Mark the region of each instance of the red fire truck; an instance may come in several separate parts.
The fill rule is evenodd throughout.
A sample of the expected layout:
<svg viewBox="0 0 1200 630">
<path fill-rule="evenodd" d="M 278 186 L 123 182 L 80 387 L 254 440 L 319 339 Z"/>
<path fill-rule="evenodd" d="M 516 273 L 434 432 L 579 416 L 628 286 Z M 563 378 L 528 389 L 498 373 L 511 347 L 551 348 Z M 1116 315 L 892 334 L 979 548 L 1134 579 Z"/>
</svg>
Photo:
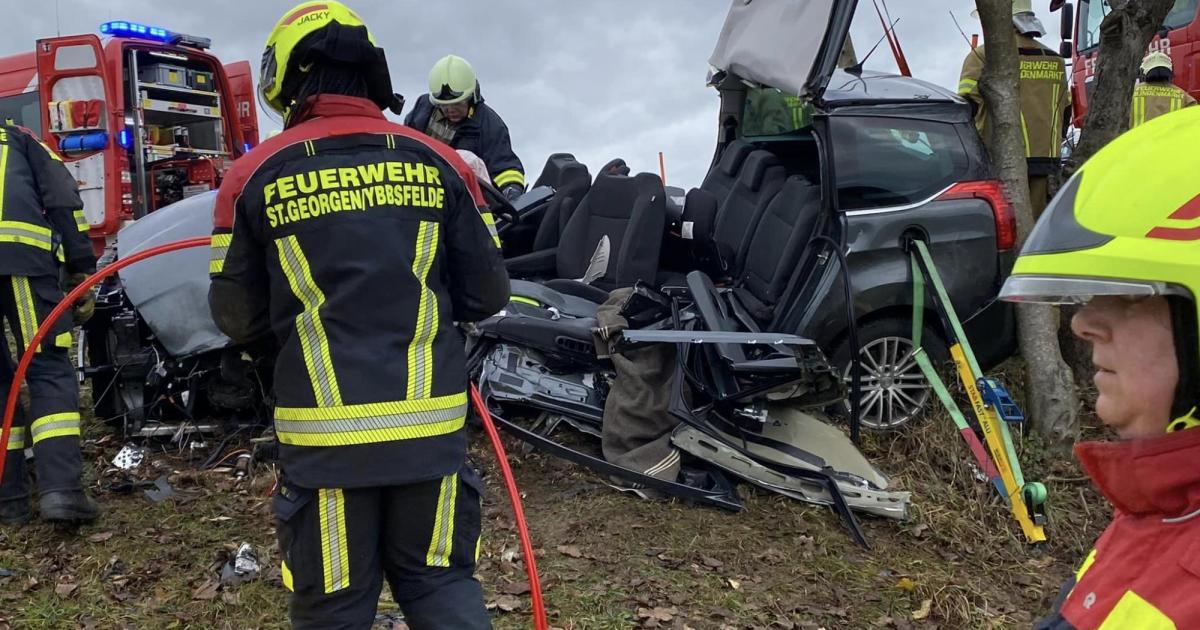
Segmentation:
<svg viewBox="0 0 1200 630">
<path fill-rule="evenodd" d="M 247 60 L 224 65 L 208 51 L 210 40 L 128 21 L 111 21 L 100 25 L 101 36 L 89 34 L 38 39 L 34 51 L 0 59 L 0 119 L 30 128 L 61 155 L 78 180 L 91 235 L 99 254 L 124 223 L 178 200 L 216 187 L 232 161 L 258 144 L 258 128 L 251 69 Z"/>
<path fill-rule="evenodd" d="M 1061 34 L 1064 56 L 1072 59 L 1072 86 L 1074 125 L 1081 126 L 1086 109 L 1088 97 L 1093 88 L 1100 36 L 1100 24 L 1110 10 L 1109 0 L 1079 0 L 1077 16 L 1070 1 L 1052 0 L 1050 9 L 1061 11 Z M 1160 51 L 1171 55 L 1175 72 L 1175 83 L 1200 99 L 1200 20 L 1198 16 L 1199 0 L 1176 0 L 1167 16 L 1158 35 L 1150 43 L 1147 52 Z"/>
</svg>

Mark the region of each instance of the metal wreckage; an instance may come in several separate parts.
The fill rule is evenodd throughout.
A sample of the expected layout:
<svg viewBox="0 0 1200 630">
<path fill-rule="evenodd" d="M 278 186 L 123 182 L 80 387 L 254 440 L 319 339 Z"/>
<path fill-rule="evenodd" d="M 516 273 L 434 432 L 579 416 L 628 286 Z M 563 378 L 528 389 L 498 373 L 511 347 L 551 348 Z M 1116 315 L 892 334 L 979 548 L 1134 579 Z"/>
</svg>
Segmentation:
<svg viewBox="0 0 1200 630">
<path fill-rule="evenodd" d="M 906 239 L 928 240 L 936 257 L 960 240 L 945 238 L 947 210 L 926 224 L 915 205 L 846 217 L 833 200 L 830 119 L 846 110 L 885 108 L 890 116 L 969 123 L 966 106 L 957 98 L 918 81 L 899 91 L 899 78 L 838 69 L 855 3 L 837 0 L 804 3 L 733 3 L 712 58 L 710 82 L 722 96 L 718 149 L 703 185 L 686 193 L 649 173 L 633 174 L 621 159 L 605 164 L 594 177 L 570 154 L 553 154 L 531 190 L 511 204 L 483 181 L 512 281 L 512 300 L 499 314 L 462 330 L 470 373 L 495 420 L 510 434 L 536 448 L 587 467 L 622 489 L 739 510 L 738 481 L 834 509 L 859 543 L 868 546 L 855 514 L 905 520 L 911 494 L 895 490 L 828 414 L 848 407 L 851 432 L 857 438 L 861 404 L 873 395 L 846 395 L 869 381 L 881 392 L 904 394 L 906 373 L 869 371 L 858 364 L 857 293 L 846 258 L 860 246 L 852 239 L 900 222 L 893 245 L 897 275 L 894 307 L 912 309 Z M 132 439 L 252 428 L 270 433 L 272 340 L 239 347 L 219 332 L 208 310 L 208 252 L 193 249 L 166 254 L 123 270 L 103 285 L 79 350 L 83 377 L 91 379 L 96 413 Z M 121 229 L 107 260 L 211 232 L 213 191 L 159 209 Z M 765 94 L 778 96 L 788 120 L 803 119 L 781 142 L 751 140 L 744 133 L 751 100 Z M 931 200 L 987 220 L 987 235 L 999 242 L 1002 207 L 981 188 L 970 196 Z M 849 347 L 845 369 L 826 358 L 829 342 L 805 331 L 839 321 Z M 847 81 L 841 101 L 822 99 L 835 73 Z M 877 80 L 886 98 L 849 99 L 852 90 L 868 91 Z M 892 360 L 917 362 L 921 341 L 916 333 L 916 347 Z M 921 137 L 896 136 L 915 147 Z M 785 59 L 771 51 L 785 48 L 794 51 Z M 929 386 L 916 383 L 928 400 Z"/>
</svg>

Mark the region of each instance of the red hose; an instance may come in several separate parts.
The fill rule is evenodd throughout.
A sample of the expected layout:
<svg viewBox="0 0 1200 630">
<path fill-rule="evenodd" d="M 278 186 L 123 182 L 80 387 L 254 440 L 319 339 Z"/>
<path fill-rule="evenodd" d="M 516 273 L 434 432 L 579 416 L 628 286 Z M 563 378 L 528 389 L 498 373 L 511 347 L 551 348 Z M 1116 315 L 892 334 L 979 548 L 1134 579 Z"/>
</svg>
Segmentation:
<svg viewBox="0 0 1200 630">
<path fill-rule="evenodd" d="M 507 460 L 507 456 L 491 416 L 476 387 L 471 383 L 470 394 L 490 439 L 506 483 L 521 541 L 530 586 L 535 626 L 536 630 L 548 630 L 548 626 L 532 544 L 515 479 Z M 59 318 L 91 287 L 126 267 L 149 258 L 174 251 L 210 245 L 211 237 L 196 237 L 154 247 L 118 260 L 89 277 L 66 295 L 44 320 L 34 336 L 27 344 L 28 349 L 37 349 Z M 18 363 L 7 398 L 0 435 L 0 483 L 3 482 L 8 443 L 21 385 L 35 352 L 26 350 Z"/>
<path fill-rule="evenodd" d="M 502 472 L 513 509 L 522 548 L 527 575 L 529 579 L 535 630 L 548 630 L 548 626 L 534 552 L 518 489 L 499 435 L 490 413 L 475 384 L 471 382 L 469 389 L 471 399 L 489 437 Z"/>
<path fill-rule="evenodd" d="M 37 348 L 52 329 L 57 320 L 87 291 L 93 286 L 109 276 L 126 267 L 142 260 L 173 251 L 210 245 L 211 237 L 198 237 L 166 244 L 148 249 L 118 260 L 95 273 L 66 295 L 44 320 L 32 339 L 27 341 L 26 346 L 29 350 L 24 352 L 15 371 L 5 407 L 2 430 L 0 430 L 0 483 L 2 483 L 8 449 L 7 448 L 12 422 L 19 397 L 19 389 Z"/>
</svg>

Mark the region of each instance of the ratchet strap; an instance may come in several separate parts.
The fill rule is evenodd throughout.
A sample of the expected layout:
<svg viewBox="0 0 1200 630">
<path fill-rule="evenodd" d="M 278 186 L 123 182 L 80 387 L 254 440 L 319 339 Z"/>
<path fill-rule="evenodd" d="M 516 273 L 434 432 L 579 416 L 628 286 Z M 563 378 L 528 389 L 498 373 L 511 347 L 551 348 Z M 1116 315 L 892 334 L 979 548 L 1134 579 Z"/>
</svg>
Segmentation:
<svg viewBox="0 0 1200 630">
<path fill-rule="evenodd" d="M 1045 487 L 1039 482 L 1025 483 L 1008 424 L 1001 416 L 1014 422 L 1024 417 L 1014 407 L 1008 394 L 998 382 L 984 377 L 925 243 L 914 239 L 910 247 L 913 282 L 913 341 L 915 358 L 927 380 L 948 412 L 984 474 L 988 476 L 1006 502 L 1028 541 L 1035 544 L 1046 541 L 1044 526 L 1046 519 L 1042 510 L 1046 497 Z M 959 380 L 971 403 L 972 410 L 987 445 L 988 453 L 945 386 L 921 344 L 927 284 L 933 287 L 932 300 L 942 325 Z M 1004 415 L 998 401 L 1004 401 Z"/>
</svg>

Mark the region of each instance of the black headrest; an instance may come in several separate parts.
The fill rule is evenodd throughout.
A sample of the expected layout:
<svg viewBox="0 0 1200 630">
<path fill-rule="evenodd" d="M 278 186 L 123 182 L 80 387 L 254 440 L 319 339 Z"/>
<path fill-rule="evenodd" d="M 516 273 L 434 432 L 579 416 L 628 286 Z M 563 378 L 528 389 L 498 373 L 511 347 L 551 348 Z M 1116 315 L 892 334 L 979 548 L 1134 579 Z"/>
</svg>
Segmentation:
<svg viewBox="0 0 1200 630">
<path fill-rule="evenodd" d="M 754 147 L 745 141 L 739 140 L 735 140 L 726 147 L 721 155 L 718 167 L 724 173 L 732 177 L 736 176 L 743 163 L 749 154 L 754 151 Z"/>
<path fill-rule="evenodd" d="M 629 175 L 630 169 L 622 158 L 616 158 L 603 165 L 598 174 L 615 175 Z"/>
<path fill-rule="evenodd" d="M 639 197 L 663 198 L 663 187 L 659 176 L 649 173 L 639 173 L 633 176 L 613 174 L 602 171 L 597 174 L 593 183 L 585 198 L 592 215 L 613 218 L 626 218 L 631 216 L 634 207 Z"/>
<path fill-rule="evenodd" d="M 746 158 L 737 180 L 752 190 L 756 190 L 761 186 L 767 170 L 772 167 L 783 167 L 778 159 L 772 154 L 764 150 L 757 150 L 751 152 Z"/>
<path fill-rule="evenodd" d="M 544 186 L 548 186 L 556 188 L 562 184 L 564 170 L 572 169 L 576 165 L 583 166 L 586 173 L 586 167 L 577 161 L 574 155 L 569 153 L 556 153 L 549 156 L 541 173 L 535 183 L 533 187 Z"/>
</svg>

